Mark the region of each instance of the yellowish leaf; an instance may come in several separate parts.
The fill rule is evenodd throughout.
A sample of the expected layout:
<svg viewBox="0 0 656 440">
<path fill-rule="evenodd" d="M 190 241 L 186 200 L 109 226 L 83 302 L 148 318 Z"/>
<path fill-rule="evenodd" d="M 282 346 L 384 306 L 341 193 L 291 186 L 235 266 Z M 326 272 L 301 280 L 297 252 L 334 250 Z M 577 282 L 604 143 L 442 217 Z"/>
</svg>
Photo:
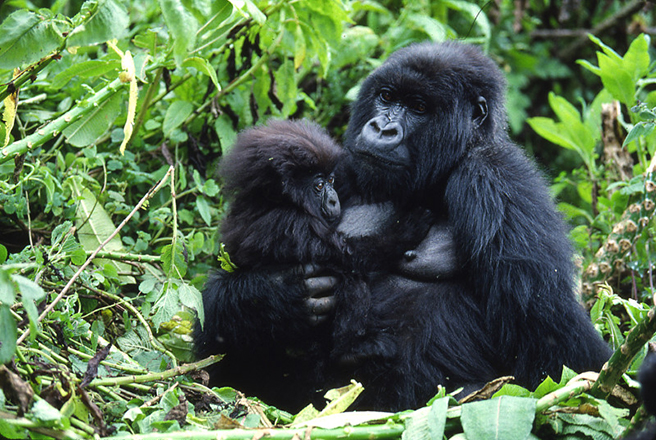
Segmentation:
<svg viewBox="0 0 656 440">
<path fill-rule="evenodd" d="M 6 133 L 4 143 L 5 148 L 9 143 L 10 139 L 10 135 L 14 125 L 17 111 L 19 95 L 19 89 L 16 89 L 5 98 L 4 103 L 5 108 L 3 114 L 3 119 L 6 129 Z M 20 70 L 15 68 L 13 78 L 15 78 L 20 74 Z"/>
</svg>

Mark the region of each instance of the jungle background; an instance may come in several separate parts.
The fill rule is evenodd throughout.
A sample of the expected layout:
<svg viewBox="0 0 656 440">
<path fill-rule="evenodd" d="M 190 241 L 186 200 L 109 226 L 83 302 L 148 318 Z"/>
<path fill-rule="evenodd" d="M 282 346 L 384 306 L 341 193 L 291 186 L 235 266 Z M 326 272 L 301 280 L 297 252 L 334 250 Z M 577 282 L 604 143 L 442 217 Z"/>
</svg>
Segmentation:
<svg viewBox="0 0 656 440">
<path fill-rule="evenodd" d="M 656 32 L 653 3 L 645 1 L 591 0 L 392 1 L 328 0 L 160 0 L 156 2 L 112 0 L 0 1 L 0 293 L 0 438 L 163 438 L 257 438 L 264 436 L 282 438 L 504 438 L 611 439 L 635 429 L 644 419 L 635 376 L 656 330 L 653 276 L 654 247 L 656 82 L 652 36 Z M 552 183 L 552 191 L 569 223 L 581 270 L 581 294 L 598 329 L 617 351 L 597 381 L 566 371 L 561 378 L 548 379 L 535 391 L 502 382 L 481 393 L 490 400 L 458 402 L 442 390 L 422 409 L 395 414 L 357 414 L 347 410 L 362 386 L 354 383 L 330 395 L 331 404 L 292 415 L 228 388 L 206 388 L 200 368 L 220 359 L 194 360 L 190 333 L 194 318 L 203 319 L 200 291 L 209 273 L 227 261 L 216 230 L 224 207 L 215 166 L 241 130 L 272 118 L 311 118 L 340 139 L 360 82 L 393 51 L 416 41 L 457 39 L 481 46 L 502 68 L 508 80 L 507 104 L 511 137 L 533 155 Z"/>
</svg>

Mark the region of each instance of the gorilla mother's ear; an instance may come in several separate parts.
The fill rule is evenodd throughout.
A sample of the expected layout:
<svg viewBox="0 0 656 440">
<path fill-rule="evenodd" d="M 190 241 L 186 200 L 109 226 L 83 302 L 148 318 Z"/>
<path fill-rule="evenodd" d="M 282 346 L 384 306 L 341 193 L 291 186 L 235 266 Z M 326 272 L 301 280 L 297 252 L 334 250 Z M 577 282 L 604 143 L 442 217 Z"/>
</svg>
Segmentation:
<svg viewBox="0 0 656 440">
<path fill-rule="evenodd" d="M 479 96 L 476 103 L 474 110 L 473 117 L 473 121 L 476 127 L 480 127 L 488 116 L 488 112 L 487 101 L 483 96 Z"/>
</svg>

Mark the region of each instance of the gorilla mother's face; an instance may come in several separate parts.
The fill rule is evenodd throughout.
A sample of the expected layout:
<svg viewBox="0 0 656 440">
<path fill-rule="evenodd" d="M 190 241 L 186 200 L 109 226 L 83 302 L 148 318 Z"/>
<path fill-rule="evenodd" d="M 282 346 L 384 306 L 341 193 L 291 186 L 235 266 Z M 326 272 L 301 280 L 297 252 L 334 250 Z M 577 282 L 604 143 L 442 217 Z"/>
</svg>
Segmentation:
<svg viewBox="0 0 656 440">
<path fill-rule="evenodd" d="M 442 180 L 464 154 L 471 139 L 493 134 L 494 126 L 488 118 L 488 102 L 503 94 L 503 78 L 498 78 L 498 68 L 476 48 L 459 44 L 440 44 L 424 43 L 399 50 L 369 76 L 362 85 L 358 99 L 354 105 L 344 145 L 351 156 L 349 166 L 356 175 L 360 190 L 374 198 L 379 194 L 383 197 L 402 198 L 416 195 Z"/>
</svg>

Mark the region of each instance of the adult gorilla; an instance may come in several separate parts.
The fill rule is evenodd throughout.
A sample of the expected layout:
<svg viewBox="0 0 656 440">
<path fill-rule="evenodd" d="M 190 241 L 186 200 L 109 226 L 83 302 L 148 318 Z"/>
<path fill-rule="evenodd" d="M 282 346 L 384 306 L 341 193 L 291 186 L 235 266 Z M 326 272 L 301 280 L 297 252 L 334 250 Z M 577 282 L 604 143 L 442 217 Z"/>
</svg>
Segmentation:
<svg viewBox="0 0 656 440">
<path fill-rule="evenodd" d="M 396 52 L 364 81 L 346 135 L 347 158 L 342 161 L 336 183 L 345 212 L 340 229 L 347 236 L 370 235 L 389 207 L 400 213 L 423 207 L 444 218 L 453 237 L 440 228 L 414 253 L 415 259 L 405 264 L 405 274 L 371 274 L 372 324 L 368 331 L 373 339 L 394 341 L 377 347 L 364 344 L 361 355 L 340 360 L 337 377 L 355 377 L 365 384 L 363 408 L 394 409 L 423 405 L 441 383 L 449 388 L 477 385 L 499 375 L 512 374 L 520 384 L 534 388 L 547 374 L 557 378 L 564 364 L 578 371 L 600 368 L 610 353 L 575 297 L 572 253 L 564 225 L 535 166 L 507 136 L 504 104 L 505 82 L 498 68 L 474 46 L 452 43 L 414 45 Z M 313 344 L 312 322 L 325 321 L 333 297 L 316 298 L 330 291 L 331 278 L 310 276 L 304 283 L 298 271 L 278 269 L 220 274 L 208 284 L 205 296 L 206 334 L 216 335 L 216 342 L 197 347 L 199 354 L 227 352 L 219 379 L 289 410 L 303 402 L 317 384 L 302 382 L 302 372 L 313 365 L 303 365 L 303 351 Z M 453 273 L 450 241 L 454 240 L 460 271 Z M 447 274 L 449 279 L 429 280 L 432 266 Z M 443 245 L 447 251 L 432 253 Z M 284 378 L 277 382 L 272 373 Z"/>
</svg>

